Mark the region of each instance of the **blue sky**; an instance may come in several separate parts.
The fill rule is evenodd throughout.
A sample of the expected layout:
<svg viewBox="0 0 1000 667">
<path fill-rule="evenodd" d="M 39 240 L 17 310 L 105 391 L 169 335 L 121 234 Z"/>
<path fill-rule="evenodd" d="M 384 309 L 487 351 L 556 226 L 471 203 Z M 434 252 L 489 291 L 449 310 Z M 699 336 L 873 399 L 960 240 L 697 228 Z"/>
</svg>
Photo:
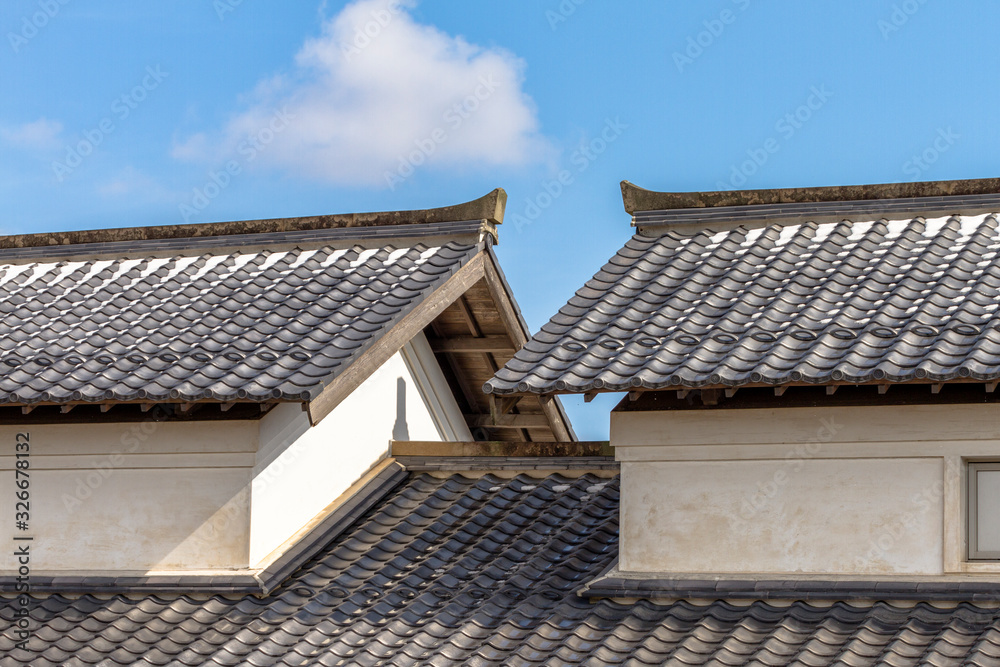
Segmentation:
<svg viewBox="0 0 1000 667">
<path fill-rule="evenodd" d="M 653 190 L 690 191 L 998 177 L 998 51 L 993 45 L 1000 7 L 993 2 L 708 0 L 696 3 L 563 0 L 452 1 L 268 2 L 261 0 L 181 0 L 153 3 L 118 0 L 5 0 L 0 8 L 0 233 L 16 233 L 419 208 L 459 203 L 503 186 L 510 197 L 498 255 L 531 329 L 536 331 L 632 233 L 618 191 L 622 178 Z M 582 439 L 605 439 L 612 396 L 585 405 L 574 397 L 565 401 Z"/>
</svg>

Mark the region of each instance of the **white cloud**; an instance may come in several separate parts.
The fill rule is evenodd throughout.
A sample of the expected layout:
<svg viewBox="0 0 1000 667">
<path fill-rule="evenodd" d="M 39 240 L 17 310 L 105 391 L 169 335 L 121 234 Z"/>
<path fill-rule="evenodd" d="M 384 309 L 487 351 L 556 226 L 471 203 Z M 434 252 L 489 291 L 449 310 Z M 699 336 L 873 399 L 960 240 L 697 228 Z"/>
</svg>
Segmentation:
<svg viewBox="0 0 1000 667">
<path fill-rule="evenodd" d="M 60 148 L 59 136 L 63 128 L 62 124 L 57 121 L 52 121 L 45 118 L 40 118 L 35 121 L 12 127 L 0 127 L 0 139 L 10 145 L 25 149 L 45 151 Z"/>
<path fill-rule="evenodd" d="M 178 139 L 175 137 L 171 150 L 171 156 L 180 160 L 197 160 L 204 159 L 209 156 L 211 152 L 209 148 L 207 135 L 203 133 L 197 133 L 183 139 Z"/>
<path fill-rule="evenodd" d="M 251 104 L 211 138 L 197 135 L 176 142 L 172 154 L 179 159 L 222 159 L 228 157 L 287 170 L 337 184 L 387 184 L 389 174 L 407 166 L 519 165 L 546 157 L 549 145 L 538 132 L 538 123 L 531 99 L 522 91 L 524 62 L 503 49 L 480 47 L 428 25 L 418 24 L 408 10 L 415 4 L 413 0 L 357 0 L 324 23 L 321 36 L 307 40 L 297 55 L 293 73 L 261 81 L 249 97 Z"/>
</svg>

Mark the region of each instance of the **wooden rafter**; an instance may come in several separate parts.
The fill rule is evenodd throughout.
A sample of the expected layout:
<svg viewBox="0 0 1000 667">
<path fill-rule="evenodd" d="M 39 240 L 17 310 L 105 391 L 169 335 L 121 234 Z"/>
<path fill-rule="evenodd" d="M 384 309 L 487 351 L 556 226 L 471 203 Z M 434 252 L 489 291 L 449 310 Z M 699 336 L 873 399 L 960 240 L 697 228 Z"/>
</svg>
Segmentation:
<svg viewBox="0 0 1000 667">
<path fill-rule="evenodd" d="M 521 398 L 520 396 L 504 397 L 498 397 L 494 395 L 489 395 L 490 413 L 494 418 L 507 414 L 514 408 Z"/>
<path fill-rule="evenodd" d="M 444 338 L 431 341 L 431 349 L 437 353 L 483 353 L 500 354 L 511 356 L 516 352 L 507 336 L 488 335 L 479 337 L 471 336 Z"/>
<path fill-rule="evenodd" d="M 464 295 L 462 295 L 456 300 L 456 305 L 467 325 L 473 339 L 483 339 L 484 337 L 481 328 Z M 482 355 L 491 376 L 499 370 L 499 366 L 494 358 L 492 353 L 488 351 L 483 351 Z M 519 438 L 524 441 L 530 441 L 530 437 L 525 429 L 518 432 Z"/>
<path fill-rule="evenodd" d="M 545 415 L 538 414 L 534 415 L 516 414 L 510 414 L 499 416 L 495 421 L 491 415 L 479 414 L 467 414 L 463 416 L 472 428 L 511 428 L 515 429 L 542 428 L 548 427 L 549 423 Z"/>
<path fill-rule="evenodd" d="M 478 397 L 469 383 L 466 375 L 462 371 L 453 355 L 444 355 L 443 361 L 451 370 L 453 376 L 464 399 L 470 410 L 477 410 L 478 402 Z M 431 328 L 435 335 L 441 336 L 440 328 L 437 323 L 432 323 Z"/>
</svg>

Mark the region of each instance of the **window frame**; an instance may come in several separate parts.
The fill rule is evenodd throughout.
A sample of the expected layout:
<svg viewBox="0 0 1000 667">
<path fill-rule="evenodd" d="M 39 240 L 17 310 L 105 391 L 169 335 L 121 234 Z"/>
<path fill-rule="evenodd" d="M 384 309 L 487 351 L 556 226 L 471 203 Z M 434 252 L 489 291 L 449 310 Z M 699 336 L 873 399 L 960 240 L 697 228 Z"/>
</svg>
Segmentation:
<svg viewBox="0 0 1000 667">
<path fill-rule="evenodd" d="M 1000 471 L 1000 461 L 969 461 L 968 465 L 966 502 L 968 519 L 967 532 L 967 542 L 968 546 L 967 557 L 968 561 L 1000 561 L 1000 550 L 990 551 L 978 550 L 978 471 Z"/>
</svg>

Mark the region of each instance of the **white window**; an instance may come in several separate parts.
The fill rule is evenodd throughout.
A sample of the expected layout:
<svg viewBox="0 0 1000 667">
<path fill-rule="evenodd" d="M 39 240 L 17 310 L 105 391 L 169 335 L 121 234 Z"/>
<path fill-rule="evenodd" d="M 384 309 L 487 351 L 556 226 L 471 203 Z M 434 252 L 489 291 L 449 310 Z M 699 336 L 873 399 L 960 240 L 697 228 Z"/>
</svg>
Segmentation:
<svg viewBox="0 0 1000 667">
<path fill-rule="evenodd" d="M 968 511 L 969 523 L 968 536 L 969 552 L 968 556 L 970 560 L 1000 560 L 1000 462 L 975 462 L 968 465 L 969 474 L 968 481 Z"/>
</svg>

